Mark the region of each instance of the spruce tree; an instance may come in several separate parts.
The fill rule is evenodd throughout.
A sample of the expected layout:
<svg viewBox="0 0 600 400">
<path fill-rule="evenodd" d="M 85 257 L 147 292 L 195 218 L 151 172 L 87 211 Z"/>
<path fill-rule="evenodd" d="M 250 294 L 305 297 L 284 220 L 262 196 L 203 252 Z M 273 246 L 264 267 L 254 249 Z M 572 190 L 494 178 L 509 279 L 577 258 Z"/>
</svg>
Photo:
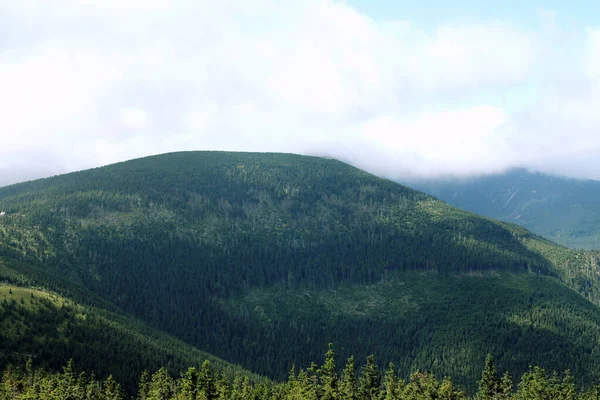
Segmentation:
<svg viewBox="0 0 600 400">
<path fill-rule="evenodd" d="M 213 372 L 209 361 L 205 360 L 202 365 L 198 379 L 198 397 L 204 400 L 216 400 L 216 388 L 215 377 Z"/>
<path fill-rule="evenodd" d="M 565 370 L 565 375 L 561 383 L 560 392 L 560 400 L 574 400 L 576 397 L 576 391 L 575 386 L 574 379 L 569 370 Z"/>
<path fill-rule="evenodd" d="M 196 399 L 198 386 L 198 373 L 194 367 L 189 367 L 185 373 L 180 380 L 179 391 L 182 399 Z"/>
<path fill-rule="evenodd" d="M 288 375 L 288 380 L 285 386 L 286 392 L 285 398 L 289 400 L 297 400 L 301 399 L 300 390 L 300 386 L 296 377 L 296 372 L 295 365 L 292 365 Z"/>
<path fill-rule="evenodd" d="M 399 394 L 398 379 L 396 375 L 395 368 L 394 364 L 390 362 L 387 370 L 385 375 L 384 382 L 385 395 L 384 400 L 399 400 Z"/>
<path fill-rule="evenodd" d="M 479 388 L 476 395 L 476 400 L 497 400 L 499 397 L 501 383 L 499 378 L 497 374 L 496 368 L 493 362 L 492 356 L 488 354 L 485 361 L 485 364 L 479 384 Z"/>
<path fill-rule="evenodd" d="M 151 381 L 148 399 L 155 400 L 168 400 L 172 397 L 174 389 L 174 383 L 167 370 L 163 367 L 153 374 Z"/>
<path fill-rule="evenodd" d="M 375 362 L 375 358 L 373 354 L 367 357 L 367 361 L 366 365 L 362 368 L 361 375 L 359 381 L 360 385 L 359 389 L 359 393 L 362 399 L 367 400 L 374 400 L 378 399 L 380 390 L 380 373 L 379 368 Z"/>
<path fill-rule="evenodd" d="M 149 398 L 150 386 L 150 376 L 148 371 L 144 370 L 141 375 L 139 384 L 138 389 L 138 399 L 141 400 L 146 400 Z"/>
<path fill-rule="evenodd" d="M 512 395 L 513 383 L 511 378 L 508 372 L 505 372 L 500 383 L 500 391 L 501 395 L 497 398 L 501 400 L 506 400 L 511 399 Z"/>
<path fill-rule="evenodd" d="M 334 400 L 339 397 L 338 378 L 335 364 L 333 347 L 331 343 L 329 343 L 329 347 L 327 352 L 325 356 L 325 361 L 323 366 L 319 370 L 319 372 L 322 384 L 322 393 L 321 400 Z"/>
<path fill-rule="evenodd" d="M 216 384 L 216 400 L 229 400 L 231 397 L 231 390 L 227 378 L 222 374 L 218 374 L 215 382 Z"/>
<path fill-rule="evenodd" d="M 112 374 L 104 381 L 104 392 L 106 400 L 121 400 L 124 398 L 123 393 L 119 384 L 113 379 Z"/>
<path fill-rule="evenodd" d="M 356 376 L 354 356 L 348 358 L 345 368 L 342 373 L 342 378 L 340 384 L 340 390 L 341 398 L 348 400 L 356 400 L 358 397 L 358 393 Z"/>
</svg>

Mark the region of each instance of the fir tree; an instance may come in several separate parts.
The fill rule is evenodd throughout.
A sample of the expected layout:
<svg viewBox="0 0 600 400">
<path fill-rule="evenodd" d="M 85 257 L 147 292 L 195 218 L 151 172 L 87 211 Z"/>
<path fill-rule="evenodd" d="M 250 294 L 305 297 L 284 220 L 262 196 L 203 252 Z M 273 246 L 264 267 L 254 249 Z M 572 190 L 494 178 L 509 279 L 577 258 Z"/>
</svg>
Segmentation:
<svg viewBox="0 0 600 400">
<path fill-rule="evenodd" d="M 399 394 L 398 379 L 396 375 L 395 368 L 394 364 L 391 361 L 385 374 L 384 382 L 384 386 L 385 394 L 384 400 L 399 400 Z"/>
<path fill-rule="evenodd" d="M 203 400 L 215 400 L 217 395 L 216 390 L 215 376 L 213 372 L 209 361 L 205 360 L 202 365 L 199 375 L 198 380 L 198 397 Z"/>
<path fill-rule="evenodd" d="M 341 397 L 346 400 L 356 400 L 358 397 L 358 392 L 356 376 L 354 356 L 350 356 L 348 359 L 344 369 L 342 373 L 342 378 L 340 384 L 340 389 Z"/>
<path fill-rule="evenodd" d="M 334 356 L 333 346 L 330 342 L 328 350 L 325 356 L 325 361 L 323 366 L 319 370 L 321 381 L 323 386 L 321 400 L 334 400 L 339 397 L 338 378 L 336 371 Z"/>
<path fill-rule="evenodd" d="M 119 384 L 113 380 L 112 374 L 105 380 L 104 387 L 105 400 L 120 400 L 124 398 L 123 393 Z"/>
<path fill-rule="evenodd" d="M 142 373 L 138 387 L 138 396 L 139 400 L 146 400 L 149 398 L 150 388 L 150 376 L 148 371 L 144 370 Z"/>
<path fill-rule="evenodd" d="M 173 380 L 168 373 L 165 367 L 161 368 L 155 373 L 152 376 L 149 393 L 148 400 L 170 400 L 173 394 L 174 389 Z"/>
<path fill-rule="evenodd" d="M 478 400 L 495 400 L 499 399 L 499 394 L 501 394 L 501 383 L 499 378 L 491 355 L 488 354 L 485 361 L 485 364 L 479 384 L 479 388 L 475 397 Z"/>
<path fill-rule="evenodd" d="M 380 388 L 380 373 L 379 368 L 375 362 L 375 358 L 374 355 L 369 355 L 367 359 L 366 365 L 362 369 L 361 374 L 359 382 L 360 383 L 359 392 L 361 399 L 368 400 L 374 400 L 378 399 Z"/>
</svg>

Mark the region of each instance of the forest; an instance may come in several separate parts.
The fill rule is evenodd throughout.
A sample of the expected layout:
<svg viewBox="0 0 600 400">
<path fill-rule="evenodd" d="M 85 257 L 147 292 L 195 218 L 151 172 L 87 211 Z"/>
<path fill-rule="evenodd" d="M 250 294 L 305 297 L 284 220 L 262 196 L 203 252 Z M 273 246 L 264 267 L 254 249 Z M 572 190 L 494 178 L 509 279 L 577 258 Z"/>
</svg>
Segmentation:
<svg viewBox="0 0 600 400">
<path fill-rule="evenodd" d="M 374 353 L 379 360 L 392 360 L 403 371 L 426 370 L 438 381 L 449 375 L 456 384 L 471 392 L 475 388 L 484 354 L 491 352 L 501 367 L 521 376 L 533 364 L 549 370 L 571 370 L 586 387 L 594 384 L 600 371 L 600 303 L 599 252 L 567 249 L 519 227 L 459 210 L 433 197 L 370 174 L 336 160 L 287 154 L 207 152 L 182 152 L 144 158 L 85 171 L 0 188 L 0 208 L 5 214 L 0 221 L 0 280 L 5 288 L 0 303 L 4 324 L 13 327 L 2 332 L 0 339 L 9 351 L 0 354 L 1 367 L 23 361 L 19 353 L 39 355 L 55 371 L 71 357 L 86 371 L 94 365 L 103 380 L 111 373 L 129 392 L 145 367 L 153 371 L 162 366 L 175 376 L 188 366 L 209 357 L 216 369 L 251 375 L 250 371 L 277 381 L 285 379 L 292 364 L 307 365 L 321 355 L 329 341 L 337 344 L 342 359 L 353 355 L 362 360 Z M 9 290 L 37 290 L 51 297 L 48 304 L 28 293 L 12 299 Z M 117 356 L 105 354 L 103 348 L 118 348 Z M 68 350 L 77 345 L 79 355 Z"/>
<path fill-rule="evenodd" d="M 340 370 L 336 364 L 333 348 L 330 344 L 322 365 L 311 363 L 309 367 L 296 371 L 295 366 L 290 370 L 287 380 L 279 383 L 267 381 L 253 383 L 245 376 L 236 375 L 228 377 L 213 370 L 209 361 L 204 361 L 199 369 L 191 367 L 177 377 L 172 377 L 164 367 L 152 373 L 145 371 L 140 376 L 137 390 L 133 394 L 126 393 L 111 375 L 101 382 L 84 371 L 78 373 L 73 362 L 69 361 L 60 373 L 49 374 L 34 367 L 30 358 L 21 369 L 10 366 L 3 373 L 0 388 L 0 399 L 48 399 L 65 400 L 70 399 L 124 400 L 129 398 L 143 400 L 227 400 L 282 400 L 286 399 L 293 400 L 457 400 L 597 400 L 600 395 L 600 385 L 585 389 L 577 389 L 574 378 L 567 370 L 563 374 L 549 373 L 538 367 L 531 368 L 523 374 L 518 382 L 514 382 L 508 372 L 499 375 L 490 354 L 486 359 L 476 390 L 473 395 L 469 395 L 459 387 L 455 386 L 450 378 L 439 380 L 425 371 L 414 371 L 406 381 L 399 377 L 394 364 L 390 363 L 384 371 L 380 370 L 373 356 L 368 356 L 362 368 L 356 366 L 354 357 L 350 357 Z"/>
</svg>

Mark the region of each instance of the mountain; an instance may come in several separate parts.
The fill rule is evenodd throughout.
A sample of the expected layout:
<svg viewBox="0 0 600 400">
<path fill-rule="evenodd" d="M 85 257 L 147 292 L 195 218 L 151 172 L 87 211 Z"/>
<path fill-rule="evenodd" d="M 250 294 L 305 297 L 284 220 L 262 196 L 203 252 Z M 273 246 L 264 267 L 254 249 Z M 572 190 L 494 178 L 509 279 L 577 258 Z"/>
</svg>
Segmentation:
<svg viewBox="0 0 600 400">
<path fill-rule="evenodd" d="M 226 374 L 238 374 L 257 380 L 256 376 L 156 330 L 149 328 L 134 318 L 98 306 L 106 303 L 89 293 L 86 304 L 81 304 L 69 298 L 39 287 L 28 287 L 14 284 L 28 278 L 17 272 L 24 267 L 13 260 L 0 257 L 0 275 L 5 282 L 0 282 L 0 358 L 0 369 L 9 364 L 21 364 L 31 357 L 38 367 L 55 372 L 73 358 L 77 366 L 104 378 L 111 374 L 130 392 L 135 391 L 140 375 L 145 369 L 156 370 L 165 365 L 174 374 L 192 365 L 199 366 L 208 359 L 216 369 Z"/>
<path fill-rule="evenodd" d="M 115 313 L 133 315 L 152 328 L 161 330 L 199 349 L 263 375 L 278 379 L 285 377 L 292 364 L 305 365 L 320 358 L 329 341 L 337 344 L 341 358 L 353 354 L 360 360 L 375 352 L 379 359 L 393 361 L 407 374 L 414 368 L 427 369 L 439 376 L 447 373 L 466 386 L 477 380 L 485 354 L 492 351 L 500 367 L 519 375 L 534 363 L 550 369 L 572 369 L 583 383 L 591 383 L 600 371 L 597 345 L 600 338 L 600 285 L 598 281 L 599 253 L 566 249 L 519 227 L 462 211 L 423 193 L 377 177 L 336 160 L 287 154 L 206 152 L 185 152 L 155 156 L 7 187 L 0 189 L 0 254 L 17 266 L 25 286 L 40 286 L 82 302 L 103 303 Z M 11 276 L 3 273 L 0 278 L 11 283 Z"/>
<path fill-rule="evenodd" d="M 466 179 L 446 179 L 411 181 L 408 185 L 440 198 L 457 207 L 493 218 L 518 224 L 542 236 L 569 247 L 577 248 L 600 249 L 600 181 L 581 180 L 548 175 L 537 172 L 532 172 L 522 169 L 514 169 L 505 173 Z"/>
</svg>

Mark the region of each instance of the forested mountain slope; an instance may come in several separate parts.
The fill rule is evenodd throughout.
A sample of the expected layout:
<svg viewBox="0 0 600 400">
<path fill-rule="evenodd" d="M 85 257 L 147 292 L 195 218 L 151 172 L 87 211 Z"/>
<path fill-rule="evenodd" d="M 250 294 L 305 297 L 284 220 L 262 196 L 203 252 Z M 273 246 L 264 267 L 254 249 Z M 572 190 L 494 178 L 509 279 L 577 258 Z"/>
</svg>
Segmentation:
<svg viewBox="0 0 600 400">
<path fill-rule="evenodd" d="M 285 377 L 292 362 L 305 365 L 323 351 L 328 340 L 342 343 L 341 354 L 385 353 L 381 358 L 457 376 L 460 382 L 474 382 L 487 347 L 504 353 L 500 360 L 520 372 L 531 363 L 547 362 L 549 369 L 577 368 L 588 383 L 600 369 L 595 359 L 582 356 L 597 349 L 598 308 L 562 285 L 568 285 L 592 301 L 599 302 L 598 253 L 574 252 L 545 240 L 517 226 L 493 221 L 452 207 L 432 197 L 369 174 L 335 160 L 284 154 L 185 152 L 145 158 L 0 189 L 0 210 L 7 212 L 0 221 L 0 253 L 35 266 L 33 282 L 60 290 L 80 291 L 83 298 L 89 291 L 101 301 L 108 301 L 192 345 L 271 377 Z M 484 317 L 481 324 L 472 324 L 471 312 Z M 578 340 L 584 331 L 591 336 L 585 346 Z M 448 320 L 439 310 L 445 308 L 456 320 Z M 356 304 L 366 304 L 364 310 L 354 311 Z M 460 277 L 482 275 L 479 281 Z M 407 295 L 411 299 L 404 308 L 401 303 Z M 462 287 L 458 282 L 474 282 Z"/>
<path fill-rule="evenodd" d="M 514 169 L 505 173 L 466 179 L 454 179 L 424 180 L 408 182 L 409 186 L 417 188 L 440 198 L 457 207 L 490 217 L 518 224 L 558 243 L 575 248 L 600 249 L 600 182 L 591 180 L 582 180 L 553 176 L 521 169 Z"/>
<path fill-rule="evenodd" d="M 178 373 L 191 365 L 200 366 L 204 360 L 210 360 L 215 368 L 225 374 L 236 373 L 257 380 L 256 376 L 241 368 L 227 363 L 165 334 L 149 328 L 135 319 L 96 306 L 84 305 L 58 294 L 39 288 L 29 288 L 14 284 L 24 277 L 17 272 L 14 261 L 1 257 L 0 262 L 1 280 L 11 279 L 11 283 L 0 283 L 0 370 L 10 364 L 21 364 L 31 357 L 37 366 L 50 370 L 57 370 L 72 359 L 81 367 L 103 379 L 111 374 L 130 392 L 136 389 L 140 374 L 146 369 L 165 367 L 173 373 Z"/>
</svg>

